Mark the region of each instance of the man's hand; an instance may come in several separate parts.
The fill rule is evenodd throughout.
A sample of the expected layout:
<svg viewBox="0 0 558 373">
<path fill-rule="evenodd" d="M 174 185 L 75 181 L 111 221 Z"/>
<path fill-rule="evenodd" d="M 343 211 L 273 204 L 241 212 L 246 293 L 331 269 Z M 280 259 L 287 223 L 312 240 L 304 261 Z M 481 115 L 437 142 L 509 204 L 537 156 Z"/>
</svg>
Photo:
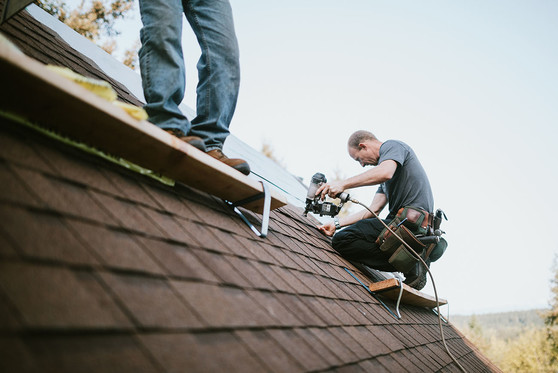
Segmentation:
<svg viewBox="0 0 558 373">
<path fill-rule="evenodd" d="M 334 223 L 335 222 L 331 222 L 326 224 L 317 226 L 318 230 L 327 236 L 328 236 L 332 237 L 336 230 Z"/>
<path fill-rule="evenodd" d="M 326 195 L 328 195 L 333 198 L 334 198 L 345 190 L 344 186 L 342 181 L 335 181 L 337 182 L 333 182 L 324 184 L 317 190 L 316 195 L 320 195 L 321 193 L 321 200 L 325 199 Z"/>
</svg>

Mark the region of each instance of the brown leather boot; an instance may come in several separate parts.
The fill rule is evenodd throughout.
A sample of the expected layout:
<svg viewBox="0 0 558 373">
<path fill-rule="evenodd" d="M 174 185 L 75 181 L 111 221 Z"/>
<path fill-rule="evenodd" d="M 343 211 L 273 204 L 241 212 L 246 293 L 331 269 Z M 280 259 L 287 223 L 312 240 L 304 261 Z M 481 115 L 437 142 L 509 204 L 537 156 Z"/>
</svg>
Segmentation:
<svg viewBox="0 0 558 373">
<path fill-rule="evenodd" d="M 194 136 L 186 136 L 181 130 L 175 129 L 164 129 L 166 132 L 177 137 L 181 140 L 191 145 L 204 152 L 206 152 L 206 150 L 204 142 L 200 137 Z"/>
<path fill-rule="evenodd" d="M 239 159 L 233 159 L 229 158 L 222 153 L 221 149 L 215 149 L 207 152 L 207 154 L 220 161 L 242 173 L 246 175 L 250 175 L 250 168 L 248 164 L 245 160 Z"/>
</svg>

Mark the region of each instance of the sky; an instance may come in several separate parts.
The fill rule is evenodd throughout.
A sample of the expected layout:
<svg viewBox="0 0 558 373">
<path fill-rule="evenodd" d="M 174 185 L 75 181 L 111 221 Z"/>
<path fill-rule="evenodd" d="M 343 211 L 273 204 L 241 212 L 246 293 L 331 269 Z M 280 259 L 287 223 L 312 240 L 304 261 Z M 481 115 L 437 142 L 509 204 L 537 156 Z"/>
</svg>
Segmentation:
<svg viewBox="0 0 558 373">
<path fill-rule="evenodd" d="M 437 208 L 442 208 L 450 219 L 442 224 L 449 246 L 444 256 L 431 266 L 440 297 L 448 299 L 450 314 L 470 314 L 548 308 L 554 258 L 558 252 L 558 240 L 551 234 L 556 228 L 558 204 L 554 195 L 558 188 L 558 42 L 558 2 L 537 0 L 401 1 L 356 0 L 349 2 L 325 0 L 299 0 L 265 1 L 231 0 L 241 55 L 241 88 L 237 109 L 230 128 L 233 134 L 256 149 L 267 143 L 290 172 L 308 181 L 315 172 L 349 177 L 364 171 L 347 153 L 346 142 L 351 133 L 362 128 L 373 132 L 380 140 L 397 139 L 408 143 L 416 152 L 430 179 Z M 188 82 L 185 103 L 195 108 L 196 65 L 200 50 L 187 22 L 182 35 Z M 121 25 L 123 46 L 136 40 L 141 26 L 137 14 Z M 351 191 L 356 198 L 369 205 L 376 186 Z M 424 291 L 433 295 L 431 280 Z"/>
</svg>

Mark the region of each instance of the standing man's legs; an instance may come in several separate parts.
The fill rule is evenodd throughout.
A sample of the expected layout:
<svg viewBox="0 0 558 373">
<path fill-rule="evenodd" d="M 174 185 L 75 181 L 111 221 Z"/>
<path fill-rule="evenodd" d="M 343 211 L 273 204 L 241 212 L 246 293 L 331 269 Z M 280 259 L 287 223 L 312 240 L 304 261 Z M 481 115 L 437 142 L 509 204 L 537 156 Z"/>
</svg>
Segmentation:
<svg viewBox="0 0 558 373">
<path fill-rule="evenodd" d="M 191 135 L 198 136 L 204 139 L 207 150 L 222 149 L 225 140 L 229 133 L 229 126 L 235 110 L 238 96 L 240 81 L 239 50 L 234 27 L 232 10 L 228 0 L 183 0 L 184 13 L 198 40 L 202 53 L 197 66 L 199 78 L 197 89 L 197 116 L 192 121 Z"/>
<path fill-rule="evenodd" d="M 147 103 L 144 107 L 149 116 L 149 121 L 164 129 L 173 129 L 181 131 L 186 135 L 190 130 L 191 124 L 178 107 L 183 100 L 185 89 L 185 69 L 181 42 L 182 32 L 182 16 L 183 10 L 181 0 L 140 0 L 140 9 L 143 26 L 140 32 L 140 36 L 142 45 L 139 51 L 139 57 L 144 95 Z"/>
<path fill-rule="evenodd" d="M 171 130 L 174 134 L 231 167 L 247 175 L 251 172 L 247 162 L 241 159 L 230 159 L 221 152 L 224 142 L 229 133 L 229 126 L 235 109 L 238 96 L 240 76 L 238 43 L 235 34 L 231 8 L 228 0 L 140 0 L 141 15 L 144 26 L 140 33 L 142 47 L 139 52 L 143 88 L 147 103 L 145 108 L 149 116 L 149 121 L 166 130 Z M 190 122 L 183 114 L 178 107 L 184 97 L 185 85 L 185 70 L 181 42 L 183 13 L 185 14 L 199 42 L 202 52 L 198 65 L 199 81 L 197 89 L 197 116 Z"/>
</svg>

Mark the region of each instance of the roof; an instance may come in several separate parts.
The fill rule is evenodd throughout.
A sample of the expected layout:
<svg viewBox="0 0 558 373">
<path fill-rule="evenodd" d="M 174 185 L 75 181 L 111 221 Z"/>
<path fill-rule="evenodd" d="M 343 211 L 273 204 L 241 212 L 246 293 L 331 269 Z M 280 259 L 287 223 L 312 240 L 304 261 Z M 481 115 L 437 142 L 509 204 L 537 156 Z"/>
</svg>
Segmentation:
<svg viewBox="0 0 558 373">
<path fill-rule="evenodd" d="M 394 319 L 345 268 L 366 283 L 367 278 L 332 249 L 329 239 L 316 232 L 314 219 L 302 217 L 302 209 L 291 204 L 271 212 L 268 238 L 257 238 L 224 202 L 204 192 L 179 184 L 171 187 L 44 136 L 0 114 L 0 227 L 0 368 L 1 372 L 48 371 L 156 372 L 161 371 L 234 371 L 253 372 L 350 371 L 399 372 L 458 371 L 440 342 L 437 315 L 427 309 L 402 305 L 403 319 Z M 94 65 L 24 11 L 0 27 L 0 31 L 23 49 L 25 53 L 44 62 L 56 58 L 59 63 L 87 76 L 101 77 L 115 85 L 121 99 L 133 100 L 130 94 Z M 451 352 L 469 372 L 499 371 L 449 323 L 442 324 Z M 244 209 L 250 221 L 258 222 L 261 217 Z"/>
</svg>

